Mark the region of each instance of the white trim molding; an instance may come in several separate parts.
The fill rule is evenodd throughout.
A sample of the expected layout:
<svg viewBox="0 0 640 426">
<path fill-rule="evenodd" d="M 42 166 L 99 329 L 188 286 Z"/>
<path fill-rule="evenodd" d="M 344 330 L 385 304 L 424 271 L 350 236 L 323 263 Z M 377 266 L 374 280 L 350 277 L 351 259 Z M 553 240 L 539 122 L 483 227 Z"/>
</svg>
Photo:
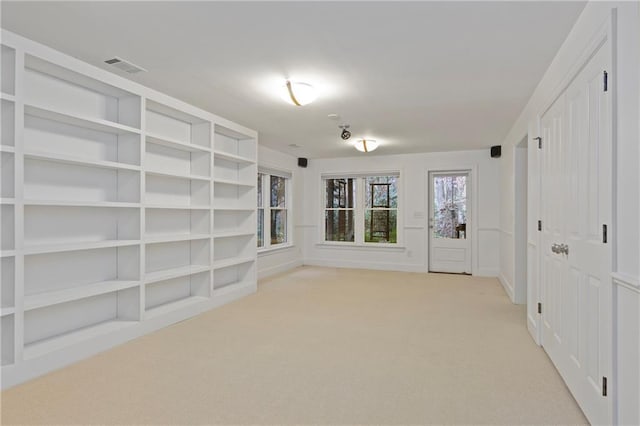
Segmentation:
<svg viewBox="0 0 640 426">
<path fill-rule="evenodd" d="M 337 268 L 367 269 L 372 270 L 396 271 L 403 272 L 412 272 L 425 273 L 426 267 L 424 264 L 411 264 L 389 263 L 383 263 L 379 262 L 373 263 L 366 261 L 350 261 L 327 259 L 305 259 L 304 265 Z"/>
<path fill-rule="evenodd" d="M 640 294 L 640 277 L 635 277 L 622 273 L 616 272 L 611 273 L 612 281 L 614 285 L 624 287 L 630 290 Z"/>
<path fill-rule="evenodd" d="M 303 265 L 302 259 L 297 259 L 292 261 L 276 265 L 262 269 L 258 269 L 258 281 L 278 274 L 287 272 Z"/>
</svg>

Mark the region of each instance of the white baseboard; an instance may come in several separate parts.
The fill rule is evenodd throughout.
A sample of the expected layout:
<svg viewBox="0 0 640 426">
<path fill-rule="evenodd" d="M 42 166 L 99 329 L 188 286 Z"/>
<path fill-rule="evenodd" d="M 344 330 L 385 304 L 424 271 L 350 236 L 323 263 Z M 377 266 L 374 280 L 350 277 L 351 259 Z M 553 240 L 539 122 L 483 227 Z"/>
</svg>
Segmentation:
<svg viewBox="0 0 640 426">
<path fill-rule="evenodd" d="M 528 314 L 527 317 L 527 328 L 532 338 L 537 345 L 540 346 L 540 343 L 538 333 L 538 325 L 536 321 L 532 319 Z"/>
<path fill-rule="evenodd" d="M 473 274 L 474 276 L 483 277 L 499 277 L 500 272 L 498 268 L 478 268 Z"/>
<path fill-rule="evenodd" d="M 273 275 L 285 272 L 303 265 L 302 259 L 298 259 L 281 264 L 258 270 L 258 280 L 263 279 Z"/>
<path fill-rule="evenodd" d="M 512 285 L 506 278 L 502 273 L 498 273 L 498 278 L 512 303 L 515 303 L 515 300 L 514 289 Z"/>
<path fill-rule="evenodd" d="M 304 259 L 304 265 L 341 268 L 365 269 L 374 270 L 396 271 L 405 272 L 419 272 L 426 273 L 426 266 L 424 265 L 401 264 L 393 263 L 384 263 L 376 262 L 376 263 L 356 261 L 335 260 L 319 259 Z"/>
</svg>

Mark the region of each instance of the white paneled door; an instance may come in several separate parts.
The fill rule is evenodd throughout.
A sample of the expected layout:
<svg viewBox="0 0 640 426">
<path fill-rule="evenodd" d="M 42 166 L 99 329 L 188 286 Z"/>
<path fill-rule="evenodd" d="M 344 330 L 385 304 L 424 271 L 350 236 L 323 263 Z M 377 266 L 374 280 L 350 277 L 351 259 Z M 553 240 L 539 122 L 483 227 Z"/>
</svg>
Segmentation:
<svg viewBox="0 0 640 426">
<path fill-rule="evenodd" d="M 471 186 L 469 170 L 459 172 L 433 172 L 429 174 L 430 189 L 429 194 L 430 203 L 429 214 L 429 272 L 465 273 L 471 274 L 471 255 L 470 200 Z"/>
<path fill-rule="evenodd" d="M 607 242 L 606 229 L 611 223 L 611 168 L 612 154 L 610 84 L 607 72 L 610 62 L 609 43 L 604 43 L 591 58 L 541 119 L 542 157 L 542 344 L 592 424 L 607 424 L 611 422 L 611 385 L 605 382 L 611 375 L 611 286 L 609 277 L 611 269 L 611 244 Z"/>
</svg>

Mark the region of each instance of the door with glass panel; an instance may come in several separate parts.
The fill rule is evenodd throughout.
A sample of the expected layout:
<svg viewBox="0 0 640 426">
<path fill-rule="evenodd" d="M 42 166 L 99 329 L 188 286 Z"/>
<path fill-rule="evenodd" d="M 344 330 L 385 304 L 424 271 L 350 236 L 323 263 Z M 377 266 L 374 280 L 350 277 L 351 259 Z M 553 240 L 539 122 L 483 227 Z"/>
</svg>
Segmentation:
<svg viewBox="0 0 640 426">
<path fill-rule="evenodd" d="M 430 172 L 429 177 L 429 255 L 429 272 L 460 273 L 471 274 L 471 255 L 470 210 L 470 171 L 453 171 L 451 172 Z"/>
</svg>

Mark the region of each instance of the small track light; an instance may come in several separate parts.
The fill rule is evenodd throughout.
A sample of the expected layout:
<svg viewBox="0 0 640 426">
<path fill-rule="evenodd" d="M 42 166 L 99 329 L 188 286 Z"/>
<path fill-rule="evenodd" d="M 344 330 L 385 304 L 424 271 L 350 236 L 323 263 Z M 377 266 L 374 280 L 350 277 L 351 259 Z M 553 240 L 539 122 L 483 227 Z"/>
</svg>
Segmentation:
<svg viewBox="0 0 640 426">
<path fill-rule="evenodd" d="M 340 136 L 344 140 L 348 140 L 351 136 L 351 132 L 347 129 L 351 126 L 347 124 L 343 124 L 345 125 L 340 125 L 339 128 L 343 129 Z"/>
</svg>

